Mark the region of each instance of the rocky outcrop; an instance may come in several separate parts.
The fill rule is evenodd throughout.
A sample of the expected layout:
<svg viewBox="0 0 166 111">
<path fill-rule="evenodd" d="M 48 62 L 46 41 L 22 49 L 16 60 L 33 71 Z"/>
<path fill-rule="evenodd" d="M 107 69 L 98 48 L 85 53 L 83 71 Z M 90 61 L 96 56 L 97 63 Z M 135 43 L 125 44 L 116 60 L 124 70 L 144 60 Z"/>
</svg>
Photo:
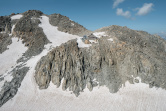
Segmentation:
<svg viewBox="0 0 166 111">
<path fill-rule="evenodd" d="M 0 33 L 0 43 L 2 47 L 1 46 L 0 53 L 7 49 L 7 44 L 8 46 L 11 41 L 11 37 L 9 37 L 9 34 L 12 32 L 12 36 L 18 37 L 21 39 L 23 39 L 23 43 L 25 43 L 25 46 L 29 47 L 27 52 L 24 54 L 27 58 L 28 57 L 34 56 L 40 53 L 43 49 L 45 44 L 46 44 L 49 42 L 46 37 L 42 30 L 38 25 L 40 24 L 40 20 L 38 19 L 43 13 L 40 11 L 34 10 L 30 10 L 22 14 L 24 16 L 20 19 L 17 19 L 11 20 L 11 16 L 13 16 L 14 15 L 6 16 L 1 16 L 0 19 L 0 32 L 3 32 L 2 34 Z M 13 25 L 14 27 L 13 31 L 10 30 L 12 30 Z M 19 61 L 21 61 L 20 59 Z"/>
<path fill-rule="evenodd" d="M 17 92 L 19 87 L 21 86 L 21 82 L 22 82 L 25 76 L 29 69 L 28 67 L 22 67 L 22 65 L 20 65 L 18 66 L 11 71 L 10 73 L 12 73 L 13 77 L 13 79 L 9 82 L 5 81 L 5 82 L 0 92 L 0 106 L 1 106 L 5 103 L 10 99 L 14 97 L 15 96 Z"/>
<path fill-rule="evenodd" d="M 26 51 L 25 56 L 32 57 L 30 56 L 34 56 L 40 53 L 43 49 L 45 44 L 47 44 L 49 42 L 44 33 L 43 34 L 43 30 L 38 26 L 40 24 L 40 20 L 38 19 L 43 13 L 40 11 L 34 10 L 30 10 L 28 11 L 24 13 L 23 12 L 23 16 L 20 20 L 19 19 L 16 23 L 13 33 L 13 35 L 18 37 L 22 39 L 23 39 L 23 43 L 25 43 L 25 46 L 29 47 L 27 53 Z"/>
<path fill-rule="evenodd" d="M 64 32 L 75 35 L 83 36 L 83 35 L 91 33 L 92 32 L 88 30 L 81 25 L 71 20 L 67 17 L 60 14 L 51 14 L 53 15 L 49 15 L 49 21 L 51 25 L 59 27 L 58 28 L 58 30 Z"/>
<path fill-rule="evenodd" d="M 41 59 L 38 63 L 36 67 L 36 71 L 35 78 L 38 85 L 40 89 L 46 89 L 49 85 L 50 81 L 58 87 L 61 85 L 63 90 L 70 89 L 68 90 L 73 91 L 76 96 L 78 96 L 80 92 L 84 90 L 86 86 L 91 91 L 94 87 L 98 85 L 102 86 L 104 85 L 108 87 L 111 93 L 114 93 L 118 91 L 127 80 L 131 83 L 135 83 L 141 82 L 149 84 L 149 87 L 160 87 L 166 90 L 166 81 L 165 83 L 166 75 L 166 42 L 162 39 L 155 36 L 149 34 L 145 32 L 132 30 L 126 27 L 112 26 L 104 29 L 97 30 L 99 31 L 105 31 L 108 36 L 100 38 L 98 41 L 98 43 L 92 44 L 92 46 L 88 48 L 79 48 L 77 44 L 76 40 L 72 40 L 54 49 L 46 56 Z M 141 81 L 135 78 L 140 76 Z M 113 37 L 113 41 L 107 40 Z"/>
<path fill-rule="evenodd" d="M 7 51 L 7 46 L 11 44 L 12 42 L 11 38 L 8 34 L 4 33 L 0 33 L 0 54 L 4 52 L 6 49 Z"/>
<path fill-rule="evenodd" d="M 0 16 L 0 32 L 5 32 L 10 33 L 11 29 L 11 20 L 10 16 Z"/>
</svg>

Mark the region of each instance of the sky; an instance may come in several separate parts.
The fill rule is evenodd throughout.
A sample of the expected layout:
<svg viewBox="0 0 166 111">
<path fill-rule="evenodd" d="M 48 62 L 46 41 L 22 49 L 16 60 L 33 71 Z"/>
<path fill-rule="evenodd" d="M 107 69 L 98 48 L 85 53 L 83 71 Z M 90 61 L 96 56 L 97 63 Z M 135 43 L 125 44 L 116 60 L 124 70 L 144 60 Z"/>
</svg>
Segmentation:
<svg viewBox="0 0 166 111">
<path fill-rule="evenodd" d="M 28 10 L 39 10 L 46 14 L 48 14 L 59 13 L 68 17 L 72 20 L 82 25 L 86 28 L 93 31 L 102 27 L 113 25 L 127 26 L 129 28 L 136 30 L 141 30 L 146 31 L 152 34 L 156 34 L 156 33 L 164 35 L 166 35 L 166 0 L 2 0 L 0 4 L 0 16 L 10 15 L 12 13 L 22 13 Z"/>
</svg>

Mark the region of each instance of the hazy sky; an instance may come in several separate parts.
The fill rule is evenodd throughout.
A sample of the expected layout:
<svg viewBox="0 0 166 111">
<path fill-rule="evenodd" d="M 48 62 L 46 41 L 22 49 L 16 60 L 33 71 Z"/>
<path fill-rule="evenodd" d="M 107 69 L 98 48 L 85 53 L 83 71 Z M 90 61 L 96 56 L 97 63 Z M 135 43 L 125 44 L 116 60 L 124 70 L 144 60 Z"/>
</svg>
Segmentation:
<svg viewBox="0 0 166 111">
<path fill-rule="evenodd" d="M 33 9 L 40 10 L 46 14 L 60 13 L 61 14 L 67 16 L 72 20 L 76 22 L 77 22 L 85 27 L 90 30 L 95 30 L 102 27 L 111 25 L 115 25 L 126 26 L 132 29 L 141 30 L 143 30 L 153 34 L 156 33 L 166 33 L 166 0 L 2 0 L 0 3 L 0 16 L 8 15 L 12 13 L 21 13 Z"/>
</svg>

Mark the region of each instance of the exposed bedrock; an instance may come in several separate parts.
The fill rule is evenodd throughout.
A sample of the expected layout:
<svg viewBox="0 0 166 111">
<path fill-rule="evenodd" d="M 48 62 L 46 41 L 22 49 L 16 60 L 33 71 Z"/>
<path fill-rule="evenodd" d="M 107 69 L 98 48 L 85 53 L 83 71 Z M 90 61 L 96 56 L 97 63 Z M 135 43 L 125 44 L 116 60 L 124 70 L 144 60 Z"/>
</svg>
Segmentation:
<svg viewBox="0 0 166 111">
<path fill-rule="evenodd" d="M 49 16 L 49 21 L 51 25 L 59 27 L 58 28 L 58 30 L 63 32 L 70 33 L 70 34 L 82 36 L 86 34 L 90 34 L 92 32 L 88 30 L 81 25 L 71 20 L 67 17 L 60 14 L 52 14 L 50 15 Z"/>
<path fill-rule="evenodd" d="M 92 44 L 92 46 L 88 48 L 79 48 L 76 40 L 69 41 L 54 49 L 39 61 L 36 67 L 36 71 L 35 78 L 38 85 L 40 89 L 46 89 L 49 85 L 50 81 L 58 87 L 61 85 L 63 90 L 70 89 L 68 90 L 72 91 L 77 97 L 81 91 L 87 87 L 91 91 L 96 85 L 103 86 L 107 86 L 112 94 L 118 91 L 127 80 L 131 83 L 136 83 L 141 82 L 149 84 L 149 87 L 160 87 L 166 90 L 166 60 L 165 41 L 155 36 L 142 32 L 138 31 L 134 31 L 127 28 L 121 27 L 118 28 L 119 32 L 114 31 L 118 26 L 112 26 L 113 28 L 105 32 L 110 33 L 114 36 L 114 41 L 107 40 L 111 37 L 109 36 L 100 38 L 97 43 Z M 140 81 L 135 77 L 140 77 L 142 81 Z M 116 35 L 121 32 L 123 35 Z M 128 33 L 128 35 L 124 35 Z"/>
<path fill-rule="evenodd" d="M 15 27 L 13 31 L 13 35 L 22 39 L 23 39 L 23 43 L 25 43 L 25 46 L 29 47 L 26 53 L 25 52 L 25 56 L 29 56 L 28 57 L 34 56 L 40 53 L 43 49 L 45 44 L 47 44 L 49 42 L 44 33 L 43 32 L 42 28 L 39 27 L 40 22 L 41 23 L 39 19 L 38 18 L 42 15 L 44 14 L 40 11 L 34 10 L 31 10 L 27 11 L 22 14 L 24 16 L 18 20 L 15 25 Z"/>
<path fill-rule="evenodd" d="M 13 78 L 10 82 L 5 81 L 5 82 L 0 92 L 0 107 L 7 102 L 7 101 L 15 96 L 17 92 L 19 87 L 21 86 L 21 82 L 22 82 L 25 76 L 29 69 L 29 67 L 22 67 L 21 65 L 17 67 L 12 70 L 12 74 Z"/>
<path fill-rule="evenodd" d="M 7 46 L 11 44 L 12 42 L 11 38 L 8 34 L 4 33 L 0 33 L 0 54 L 4 52 L 6 49 L 7 51 Z"/>
<path fill-rule="evenodd" d="M 5 32 L 10 33 L 11 29 L 11 20 L 10 16 L 0 16 L 0 32 Z"/>
</svg>

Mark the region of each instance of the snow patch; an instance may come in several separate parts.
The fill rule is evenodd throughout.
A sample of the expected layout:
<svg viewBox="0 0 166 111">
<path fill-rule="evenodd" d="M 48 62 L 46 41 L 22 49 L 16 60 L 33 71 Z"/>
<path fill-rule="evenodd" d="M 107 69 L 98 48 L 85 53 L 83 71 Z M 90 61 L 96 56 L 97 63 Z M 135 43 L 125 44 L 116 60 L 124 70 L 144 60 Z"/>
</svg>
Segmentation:
<svg viewBox="0 0 166 111">
<path fill-rule="evenodd" d="M 18 91 L 18 94 L 12 99 L 14 100 L 10 100 L 0 108 L 3 110 L 15 110 L 19 111 L 24 110 L 38 110 L 42 111 L 49 110 L 62 110 L 64 111 L 69 109 L 72 111 L 104 111 L 115 111 L 113 110 L 120 111 L 131 111 L 129 110 L 136 111 L 164 111 L 166 108 L 166 91 L 159 88 L 160 89 L 153 88 L 149 88 L 148 85 L 141 83 L 135 84 L 131 84 L 128 82 L 126 82 L 125 87 L 121 88 L 118 92 L 113 94 L 109 92 L 108 88 L 104 86 L 104 87 L 99 86 L 94 88 L 92 92 L 90 92 L 87 88 L 77 97 L 76 97 L 70 92 L 66 91 L 62 91 L 62 89 L 58 88 L 50 82 L 50 86 L 45 90 L 40 90 L 35 86 L 35 82 L 32 75 L 29 74 L 26 78 L 28 77 L 29 79 L 26 84 L 21 85 L 21 87 L 25 89 L 23 89 Z"/>
<path fill-rule="evenodd" d="M 80 38 L 77 38 L 78 47 L 81 48 L 90 47 L 92 45 L 90 44 L 85 44 L 82 40 L 83 37 L 78 37 Z"/>
<path fill-rule="evenodd" d="M 20 14 L 17 15 L 13 15 L 11 18 L 11 20 L 19 19 L 24 16 Z"/>
<path fill-rule="evenodd" d="M 104 33 L 106 32 L 96 32 L 92 34 L 99 38 L 103 36 L 108 36 Z"/>
<path fill-rule="evenodd" d="M 94 40 L 89 40 L 91 44 L 92 43 L 99 43 Z"/>
<path fill-rule="evenodd" d="M 0 33 L 4 34 L 2 33 L 7 33 L 5 31 L 1 31 L 3 32 L 0 32 Z"/>
<path fill-rule="evenodd" d="M 11 35 L 13 33 L 15 26 L 16 25 L 13 25 L 11 31 Z"/>
<path fill-rule="evenodd" d="M 113 41 L 113 38 L 111 38 L 107 40 Z"/>
<path fill-rule="evenodd" d="M 70 24 L 73 26 L 76 24 L 72 23 Z"/>
<path fill-rule="evenodd" d="M 61 45 L 61 44 L 66 42 L 72 39 L 74 39 L 78 38 L 78 36 L 62 32 L 60 32 L 57 28 L 59 27 L 53 26 L 49 23 L 49 18 L 46 16 L 41 16 L 40 22 L 41 20 L 41 24 L 39 24 L 39 27 L 43 28 L 44 33 L 47 35 L 47 38 L 51 43 L 52 41 L 51 46 L 54 47 Z"/>
</svg>

